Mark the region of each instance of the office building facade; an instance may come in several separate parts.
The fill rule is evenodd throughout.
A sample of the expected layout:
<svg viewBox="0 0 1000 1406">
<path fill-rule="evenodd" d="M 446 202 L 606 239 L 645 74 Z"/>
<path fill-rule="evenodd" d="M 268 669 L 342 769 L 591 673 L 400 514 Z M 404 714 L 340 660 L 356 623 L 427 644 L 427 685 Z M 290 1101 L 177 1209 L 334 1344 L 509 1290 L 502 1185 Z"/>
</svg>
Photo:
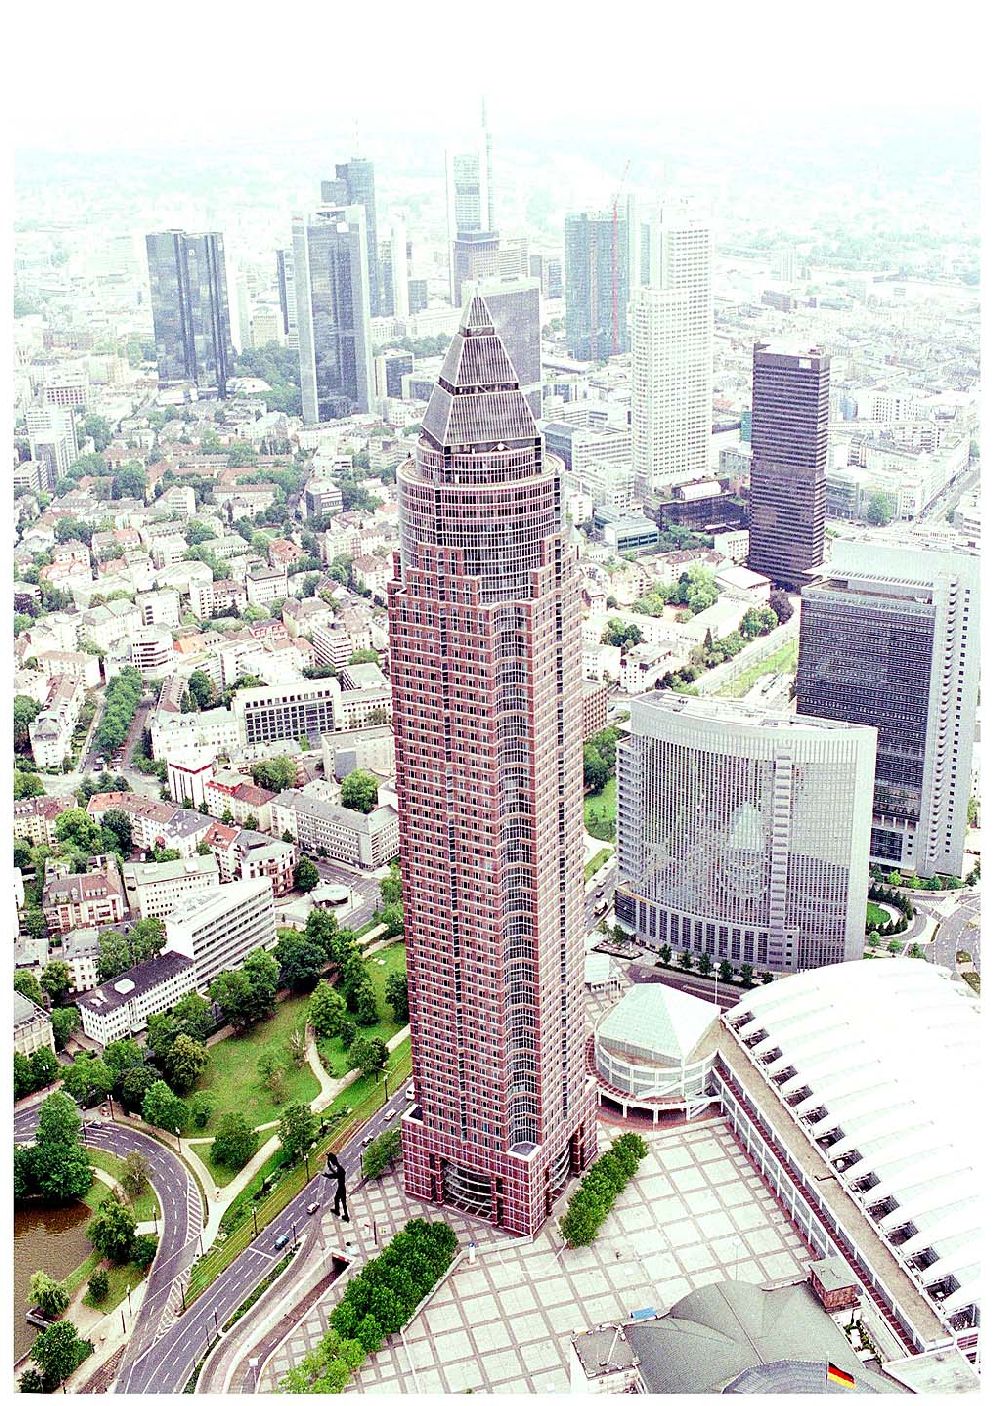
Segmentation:
<svg viewBox="0 0 1000 1406">
<path fill-rule="evenodd" d="M 750 496 L 750 569 L 767 576 L 778 585 L 798 591 L 822 564 L 825 541 L 826 487 L 829 417 L 829 358 L 814 347 L 805 356 L 772 350 L 764 342 L 755 344 L 753 356 L 752 445 Z"/>
<path fill-rule="evenodd" d="M 632 702 L 632 734 L 619 744 L 618 763 L 620 885 L 615 908 L 646 945 L 673 949 L 784 973 L 863 957 L 868 881 L 868 825 L 874 773 L 876 738 L 875 729 L 760 712 L 740 703 L 653 691 Z"/>
<path fill-rule="evenodd" d="M 596 1150 L 595 1108 L 584 1062 L 582 803 L 579 769 L 582 730 L 579 580 L 564 532 L 559 464 L 548 455 L 483 299 L 471 299 L 432 394 L 415 456 L 398 469 L 400 543 L 388 605 L 398 800 L 416 1101 L 402 1120 L 406 1188 L 417 1199 L 454 1204 L 518 1234 L 536 1234 L 570 1175 L 584 1167 Z"/>
<path fill-rule="evenodd" d="M 224 247 L 222 233 L 191 234 L 176 230 L 147 234 L 146 245 L 160 387 L 191 382 L 200 390 L 224 398 L 234 353 L 230 325 Z"/>
<path fill-rule="evenodd" d="M 321 199 L 323 204 L 345 207 L 361 205 L 365 212 L 366 244 L 369 290 L 369 310 L 372 317 L 378 316 L 382 310 L 380 266 L 379 268 L 374 168 L 372 161 L 353 157 L 349 162 L 335 164 L 335 180 L 321 181 Z"/>
<path fill-rule="evenodd" d="M 232 709 L 240 740 L 245 745 L 303 737 L 317 739 L 324 733 L 334 731 L 338 725 L 340 686 L 335 679 L 300 682 L 273 688 L 263 687 L 242 689 L 235 696 Z"/>
<path fill-rule="evenodd" d="M 217 890 L 188 900 L 165 919 L 167 951 L 182 954 L 193 961 L 198 988 L 205 989 L 221 971 L 237 969 L 252 951 L 272 946 L 276 940 L 277 932 L 272 886 L 268 877 L 234 881 L 223 885 Z"/>
<path fill-rule="evenodd" d="M 651 286 L 636 290 L 632 334 L 632 404 L 633 466 L 640 494 L 709 475 L 712 420 L 713 320 L 711 271 L 712 249 L 709 227 L 683 213 L 665 209 L 658 211 L 651 227 Z"/>
<path fill-rule="evenodd" d="M 796 701 L 799 714 L 868 725 L 879 729 L 871 835 L 871 861 L 920 875 L 961 875 L 971 777 L 979 672 L 979 609 L 978 560 L 975 556 L 880 546 L 872 543 L 836 542 L 826 578 L 803 591 Z"/>
<path fill-rule="evenodd" d="M 373 379 L 367 228 L 364 206 L 357 204 L 348 206 L 326 206 L 294 220 L 292 237 L 304 423 L 310 425 L 371 410 Z"/>
<path fill-rule="evenodd" d="M 566 216 L 564 275 L 566 338 L 571 357 L 586 361 L 603 360 L 629 349 L 628 312 L 629 295 L 628 223 L 624 211 L 619 210 L 617 220 L 612 212 L 588 212 Z"/>
</svg>

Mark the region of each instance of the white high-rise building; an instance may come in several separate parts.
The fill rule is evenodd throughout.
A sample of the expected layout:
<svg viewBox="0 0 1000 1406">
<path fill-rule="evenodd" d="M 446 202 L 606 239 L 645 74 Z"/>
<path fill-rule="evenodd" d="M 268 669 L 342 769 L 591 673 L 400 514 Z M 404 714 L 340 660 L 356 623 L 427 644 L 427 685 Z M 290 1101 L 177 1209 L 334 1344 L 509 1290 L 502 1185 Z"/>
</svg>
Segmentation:
<svg viewBox="0 0 1000 1406">
<path fill-rule="evenodd" d="M 409 291 L 406 225 L 402 219 L 395 219 L 390 226 L 390 255 L 392 286 L 393 314 L 396 319 L 407 319 L 409 315 Z"/>
<path fill-rule="evenodd" d="M 713 318 L 711 282 L 712 247 L 709 226 L 685 212 L 664 207 L 656 212 L 650 226 L 650 286 L 637 289 L 633 306 L 632 379 L 633 464 L 640 494 L 709 475 L 712 419 Z"/>
<path fill-rule="evenodd" d="M 655 691 L 632 703 L 632 733 L 618 745 L 619 883 L 616 912 L 649 947 L 668 945 L 677 952 L 786 972 L 863 957 L 868 881 L 868 846 L 877 736 L 876 728 L 760 711 L 742 703 Z"/>
</svg>

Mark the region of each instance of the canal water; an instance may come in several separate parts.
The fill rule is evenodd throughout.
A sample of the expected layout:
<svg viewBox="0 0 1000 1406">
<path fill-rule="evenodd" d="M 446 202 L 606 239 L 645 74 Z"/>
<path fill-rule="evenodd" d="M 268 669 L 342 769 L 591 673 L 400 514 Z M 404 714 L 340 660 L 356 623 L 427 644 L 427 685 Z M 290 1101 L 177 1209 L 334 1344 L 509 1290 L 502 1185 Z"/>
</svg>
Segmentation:
<svg viewBox="0 0 1000 1406">
<path fill-rule="evenodd" d="M 42 1270 L 55 1279 L 63 1279 L 87 1258 L 93 1249 L 86 1235 L 86 1226 L 91 1214 L 89 1208 L 79 1201 L 65 1206 L 27 1206 L 16 1209 L 14 1217 L 14 1351 L 16 1360 L 28 1352 L 38 1331 L 25 1321 L 30 1280 L 35 1271 Z"/>
</svg>

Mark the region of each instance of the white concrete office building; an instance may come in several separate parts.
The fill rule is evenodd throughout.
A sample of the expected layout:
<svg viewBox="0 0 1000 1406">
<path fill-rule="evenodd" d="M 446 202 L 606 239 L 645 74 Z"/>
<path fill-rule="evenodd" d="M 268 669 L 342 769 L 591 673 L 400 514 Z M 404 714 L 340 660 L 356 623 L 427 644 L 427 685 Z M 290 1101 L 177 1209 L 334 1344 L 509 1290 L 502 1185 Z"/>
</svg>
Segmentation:
<svg viewBox="0 0 1000 1406">
<path fill-rule="evenodd" d="M 650 226 L 650 286 L 638 289 L 633 308 L 632 337 L 632 401 L 633 467 L 640 494 L 709 475 L 712 416 L 713 332 L 712 279 L 712 243 L 709 227 L 684 211 L 664 207 L 656 212 Z"/>
<path fill-rule="evenodd" d="M 126 894 L 132 916 L 144 919 L 167 916 L 197 895 L 205 895 L 218 888 L 220 882 L 219 869 L 214 855 L 197 855 L 191 858 L 155 863 L 127 863 L 123 865 L 123 875 Z"/>
<path fill-rule="evenodd" d="M 168 950 L 184 954 L 194 960 L 199 988 L 205 988 L 222 970 L 238 968 L 253 950 L 273 946 L 277 934 L 272 886 L 268 877 L 227 883 L 214 893 L 198 895 L 166 919 L 166 938 Z"/>
<path fill-rule="evenodd" d="M 615 904 L 620 920 L 634 928 L 639 940 L 656 949 L 667 943 L 673 949 L 784 973 L 862 957 L 868 885 L 868 843 L 877 733 L 873 728 L 760 712 L 740 703 L 656 691 L 637 698 L 632 706 L 632 734 L 618 744 L 619 888 Z"/>
</svg>

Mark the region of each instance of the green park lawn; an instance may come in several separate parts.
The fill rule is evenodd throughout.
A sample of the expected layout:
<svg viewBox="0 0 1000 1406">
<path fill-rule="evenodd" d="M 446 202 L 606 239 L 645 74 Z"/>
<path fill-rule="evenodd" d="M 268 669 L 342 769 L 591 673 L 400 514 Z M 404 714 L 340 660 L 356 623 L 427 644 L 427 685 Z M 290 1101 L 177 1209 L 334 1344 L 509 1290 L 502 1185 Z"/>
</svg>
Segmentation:
<svg viewBox="0 0 1000 1406">
<path fill-rule="evenodd" d="M 191 1136 L 211 1138 L 224 1113 L 239 1112 L 255 1127 L 278 1120 L 284 1107 L 292 1103 L 310 1104 L 321 1088 L 309 1065 L 295 1070 L 289 1057 L 281 1087 L 276 1095 L 261 1082 L 256 1065 L 264 1049 L 272 1046 L 285 1055 L 291 1033 L 305 1029 L 309 995 L 291 996 L 280 1004 L 273 1018 L 243 1035 L 234 1035 L 210 1047 L 208 1066 L 186 1101 L 190 1103 L 195 1093 L 207 1092 L 216 1103 L 210 1122 L 204 1130 L 191 1129 Z M 363 1028 L 365 1034 L 388 1041 L 401 1027 L 386 1004 L 384 990 L 387 976 L 395 972 L 405 972 L 405 947 L 401 940 L 367 958 L 366 964 L 376 990 L 380 1019 L 377 1025 Z M 338 1039 L 319 1039 L 318 1049 L 328 1058 L 335 1079 L 348 1073 L 347 1054 Z M 227 1186 L 237 1174 L 212 1163 L 210 1142 L 192 1147 L 219 1186 Z"/>
<path fill-rule="evenodd" d="M 584 823 L 588 832 L 597 839 L 614 840 L 615 833 L 617 806 L 617 777 L 612 776 L 600 792 L 586 795 L 584 799 Z"/>
<path fill-rule="evenodd" d="M 886 922 L 892 922 L 892 915 L 884 908 L 880 905 L 869 901 L 867 905 L 866 925 L 880 925 Z"/>
<path fill-rule="evenodd" d="M 298 1069 L 293 1067 L 288 1052 L 288 1041 L 294 1031 L 304 1031 L 309 996 L 292 996 L 280 1003 L 274 1016 L 246 1033 L 229 1037 L 211 1046 L 208 1051 L 208 1063 L 195 1088 L 185 1101 L 190 1104 L 195 1093 L 206 1092 L 214 1101 L 214 1111 L 205 1135 L 210 1137 L 224 1114 L 241 1113 L 253 1127 L 275 1120 L 288 1103 L 310 1103 L 321 1087 L 308 1064 Z M 264 1085 L 257 1071 L 257 1062 L 267 1046 L 274 1046 L 277 1052 L 286 1058 L 286 1072 L 277 1096 Z"/>
<path fill-rule="evenodd" d="M 125 1196 L 133 1213 L 139 1222 L 151 1221 L 159 1212 L 159 1203 L 153 1188 L 148 1185 L 146 1189 L 135 1201 Z M 98 1167 L 120 1181 L 124 1171 L 124 1160 L 106 1151 L 88 1148 L 88 1159 L 93 1166 Z M 105 1192 L 110 1189 L 96 1179 L 94 1185 L 104 1187 Z"/>
<path fill-rule="evenodd" d="M 405 945 L 401 939 L 378 951 L 366 960 L 365 964 L 375 988 L 380 1019 L 377 1025 L 361 1028 L 361 1033 L 372 1038 L 380 1038 L 386 1042 L 402 1028 L 385 1001 L 385 983 L 388 976 L 395 973 L 405 973 Z M 333 1072 L 332 1077 L 339 1078 L 348 1072 L 347 1054 L 338 1038 L 318 1038 L 317 1048 L 326 1056 Z"/>
</svg>

